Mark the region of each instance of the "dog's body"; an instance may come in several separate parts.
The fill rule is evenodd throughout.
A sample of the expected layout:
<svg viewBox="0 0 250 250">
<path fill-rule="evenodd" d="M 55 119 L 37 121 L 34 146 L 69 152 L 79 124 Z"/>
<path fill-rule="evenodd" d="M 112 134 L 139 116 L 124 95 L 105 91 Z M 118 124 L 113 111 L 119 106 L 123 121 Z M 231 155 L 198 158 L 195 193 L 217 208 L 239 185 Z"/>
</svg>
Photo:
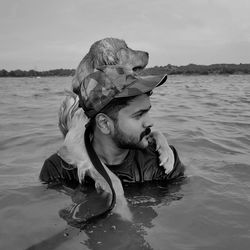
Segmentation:
<svg viewBox="0 0 250 250">
<path fill-rule="evenodd" d="M 94 43 L 91 47 L 89 52 L 80 63 L 76 71 L 73 81 L 72 88 L 75 93 L 69 92 L 62 105 L 59 112 L 59 127 L 65 138 L 64 142 L 58 153 L 59 156 L 68 163 L 77 167 L 78 171 L 79 182 L 83 181 L 86 174 L 90 176 L 95 182 L 95 186 L 97 190 L 102 190 L 107 193 L 111 193 L 111 189 L 105 179 L 99 173 L 92 164 L 87 153 L 84 141 L 85 126 L 88 120 L 83 111 L 79 106 L 79 99 L 77 95 L 79 90 L 79 86 L 83 79 L 97 68 L 104 65 L 115 64 L 119 64 L 127 67 L 133 71 L 138 69 L 142 69 L 148 64 L 148 52 L 136 51 L 129 48 L 123 40 L 112 38 L 107 38 Z M 114 174 L 103 164 L 103 165 L 113 184 L 117 199 L 116 207 L 114 208 L 114 212 L 120 214 L 122 218 L 131 220 L 132 216 L 125 200 L 123 188 L 120 179 Z M 160 132 L 155 132 L 151 134 L 155 139 L 157 144 L 157 148 L 160 154 L 161 165 L 165 167 L 166 173 L 170 172 L 173 168 L 174 156 L 172 151 L 169 147 L 165 137 Z"/>
</svg>

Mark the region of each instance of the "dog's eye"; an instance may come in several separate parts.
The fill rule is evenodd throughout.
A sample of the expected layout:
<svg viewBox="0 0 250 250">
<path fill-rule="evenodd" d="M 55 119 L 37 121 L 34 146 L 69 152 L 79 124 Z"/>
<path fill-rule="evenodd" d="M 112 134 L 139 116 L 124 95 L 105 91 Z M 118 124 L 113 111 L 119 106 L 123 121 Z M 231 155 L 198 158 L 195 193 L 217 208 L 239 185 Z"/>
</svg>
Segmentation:
<svg viewBox="0 0 250 250">
<path fill-rule="evenodd" d="M 142 70 L 142 67 L 138 66 L 137 66 L 133 68 L 133 71 L 136 71 L 134 72 Z"/>
</svg>

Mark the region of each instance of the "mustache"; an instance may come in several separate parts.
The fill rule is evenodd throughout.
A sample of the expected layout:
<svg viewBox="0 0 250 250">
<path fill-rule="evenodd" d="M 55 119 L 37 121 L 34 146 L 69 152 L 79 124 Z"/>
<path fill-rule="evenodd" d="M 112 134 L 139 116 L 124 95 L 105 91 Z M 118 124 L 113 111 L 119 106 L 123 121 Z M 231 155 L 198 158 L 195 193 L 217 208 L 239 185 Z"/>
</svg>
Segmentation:
<svg viewBox="0 0 250 250">
<path fill-rule="evenodd" d="M 145 129 L 146 130 L 142 132 L 140 136 L 140 142 L 143 138 L 143 137 L 151 133 L 151 131 L 150 127 L 148 127 Z"/>
</svg>

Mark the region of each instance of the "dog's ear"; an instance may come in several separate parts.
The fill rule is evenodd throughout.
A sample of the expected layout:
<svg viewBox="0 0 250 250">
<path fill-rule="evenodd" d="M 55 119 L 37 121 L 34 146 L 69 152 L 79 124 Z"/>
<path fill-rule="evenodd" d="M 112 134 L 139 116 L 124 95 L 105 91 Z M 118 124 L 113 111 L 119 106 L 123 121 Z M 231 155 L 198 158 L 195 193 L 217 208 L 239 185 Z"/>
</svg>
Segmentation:
<svg viewBox="0 0 250 250">
<path fill-rule="evenodd" d="M 79 89 L 80 84 L 85 77 L 94 71 L 95 61 L 95 59 L 91 53 L 88 53 L 82 60 L 78 66 L 76 70 L 75 74 L 72 81 L 72 89 L 74 93 L 78 94 L 77 92 Z"/>
<path fill-rule="evenodd" d="M 116 54 L 119 49 L 119 48 L 113 38 L 107 38 L 97 42 L 92 46 L 91 50 L 95 56 L 94 61 L 94 66 L 95 68 L 99 66 L 108 65 L 113 65 L 118 63 L 118 59 Z"/>
<path fill-rule="evenodd" d="M 118 60 L 117 55 L 116 57 L 116 52 L 111 50 L 102 50 L 101 53 L 98 54 L 95 58 L 94 66 L 95 68 L 99 66 L 106 65 L 113 65 L 117 64 Z"/>
<path fill-rule="evenodd" d="M 79 99 L 77 95 L 70 91 L 65 91 L 66 97 L 62 103 L 59 110 L 58 115 L 59 120 L 58 123 L 59 128 L 61 131 L 64 137 L 65 137 L 68 132 L 71 125 L 72 119 L 74 115 L 78 109 L 79 103 Z"/>
</svg>

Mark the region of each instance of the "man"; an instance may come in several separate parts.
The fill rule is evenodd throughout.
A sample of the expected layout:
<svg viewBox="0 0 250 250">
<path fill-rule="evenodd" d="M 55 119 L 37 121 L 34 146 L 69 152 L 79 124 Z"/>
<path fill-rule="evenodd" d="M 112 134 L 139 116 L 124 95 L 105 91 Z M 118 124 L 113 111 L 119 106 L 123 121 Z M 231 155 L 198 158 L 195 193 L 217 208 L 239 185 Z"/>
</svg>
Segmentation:
<svg viewBox="0 0 250 250">
<path fill-rule="evenodd" d="M 123 67 L 119 66 L 105 66 L 100 68 L 95 72 L 86 77 L 81 84 L 79 91 L 80 104 L 83 109 L 90 120 L 88 127 L 92 130 L 90 137 L 92 146 L 98 158 L 114 173 L 120 178 L 122 182 L 134 182 L 156 181 L 160 180 L 167 181 L 174 180 L 184 175 L 184 165 L 182 164 L 174 147 L 171 146 L 174 157 L 174 164 L 171 172 L 166 174 L 164 169 L 160 164 L 155 142 L 150 140 L 151 128 L 153 124 L 149 116 L 149 111 L 151 107 L 150 98 L 153 89 L 166 82 L 167 76 L 141 77 L 135 76 L 134 73 Z M 72 186 L 78 185 L 77 169 L 63 161 L 56 153 L 46 160 L 40 174 L 40 179 L 47 183 L 59 183 Z"/>
</svg>

